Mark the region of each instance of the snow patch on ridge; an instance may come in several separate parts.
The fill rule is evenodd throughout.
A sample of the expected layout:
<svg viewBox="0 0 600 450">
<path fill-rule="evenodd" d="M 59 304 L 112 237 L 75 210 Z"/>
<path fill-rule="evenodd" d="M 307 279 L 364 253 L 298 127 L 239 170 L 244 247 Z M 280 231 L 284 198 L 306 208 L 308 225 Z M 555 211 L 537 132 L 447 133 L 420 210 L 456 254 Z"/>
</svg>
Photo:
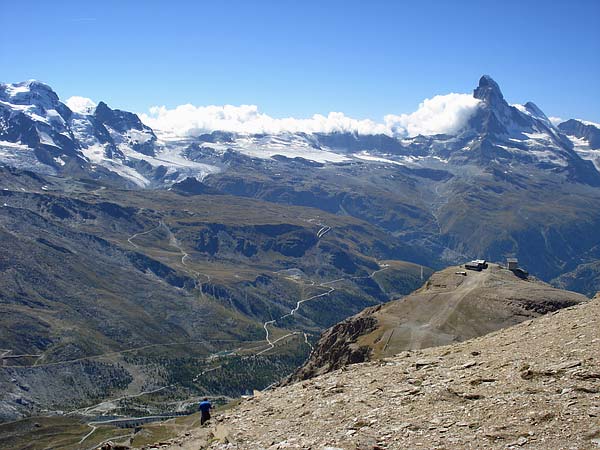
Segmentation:
<svg viewBox="0 0 600 450">
<path fill-rule="evenodd" d="M 580 138 L 570 135 L 566 135 L 571 141 L 573 143 L 575 152 L 583 159 L 591 161 L 594 165 L 597 171 L 600 172 L 600 149 L 592 149 L 589 144 L 588 140 L 584 138 Z"/>
<path fill-rule="evenodd" d="M 370 154 L 371 153 L 367 151 L 363 151 L 358 153 L 354 153 L 353 156 L 359 159 L 373 162 L 377 162 L 389 164 L 400 165 L 404 166 L 405 164 L 402 163 L 398 161 L 396 161 L 378 156 L 374 156 Z"/>
<path fill-rule="evenodd" d="M 301 136 L 290 133 L 285 134 L 269 135 L 264 136 L 256 135 L 238 135 L 233 142 L 219 143 L 204 142 L 202 146 L 210 148 L 222 154 L 229 149 L 254 158 L 268 159 L 276 155 L 281 155 L 290 158 L 300 157 L 306 159 L 322 163 L 335 163 L 348 161 L 350 158 L 324 147 L 316 148 L 306 139 Z M 178 139 L 169 134 L 159 134 L 159 137 L 165 142 L 171 141 L 176 148 Z M 184 159 L 188 165 L 194 163 L 186 159 Z"/>
<path fill-rule="evenodd" d="M 97 105 L 95 102 L 88 98 L 79 96 L 73 96 L 67 99 L 65 103 L 73 112 L 86 115 L 93 114 Z"/>
<path fill-rule="evenodd" d="M 30 90 L 29 86 L 25 84 L 10 84 L 6 85 L 6 91 L 10 98 L 17 96 L 18 94 L 25 93 L 29 92 Z"/>
<path fill-rule="evenodd" d="M 577 119 L 577 120 L 585 125 L 592 126 L 596 128 L 600 129 L 600 123 L 598 123 L 590 121 L 579 119 Z"/>
</svg>

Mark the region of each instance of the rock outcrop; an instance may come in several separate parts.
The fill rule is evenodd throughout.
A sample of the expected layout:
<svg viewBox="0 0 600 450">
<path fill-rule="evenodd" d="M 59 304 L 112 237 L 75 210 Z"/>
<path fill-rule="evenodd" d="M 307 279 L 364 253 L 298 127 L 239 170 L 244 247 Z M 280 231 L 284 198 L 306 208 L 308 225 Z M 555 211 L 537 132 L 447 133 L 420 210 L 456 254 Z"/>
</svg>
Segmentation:
<svg viewBox="0 0 600 450">
<path fill-rule="evenodd" d="M 368 308 L 364 311 L 328 329 L 322 334 L 317 346 L 311 354 L 309 361 L 296 373 L 292 376 L 290 382 L 310 378 L 317 374 L 341 368 L 347 365 L 364 362 L 371 358 L 372 349 L 367 346 L 357 345 L 357 341 L 360 337 L 377 329 L 377 320 L 373 317 L 373 313 L 382 307 L 377 306 L 373 308 Z"/>
</svg>

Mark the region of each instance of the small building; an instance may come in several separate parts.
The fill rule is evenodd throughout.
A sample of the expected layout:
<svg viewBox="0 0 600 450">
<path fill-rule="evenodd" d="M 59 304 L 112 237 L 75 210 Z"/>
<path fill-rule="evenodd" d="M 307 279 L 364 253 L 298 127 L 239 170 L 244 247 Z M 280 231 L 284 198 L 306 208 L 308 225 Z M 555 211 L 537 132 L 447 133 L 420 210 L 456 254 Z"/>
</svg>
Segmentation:
<svg viewBox="0 0 600 450">
<path fill-rule="evenodd" d="M 507 258 L 507 268 L 512 271 L 516 270 L 519 268 L 518 263 L 518 259 L 514 258 Z"/>
<path fill-rule="evenodd" d="M 465 269 L 479 271 L 486 269 L 487 269 L 488 266 L 486 260 L 481 259 L 477 259 L 465 264 Z"/>
<path fill-rule="evenodd" d="M 529 274 L 528 271 L 523 268 L 519 267 L 518 260 L 515 258 L 507 258 L 507 266 L 508 270 L 512 271 L 515 275 L 522 279 L 528 279 Z"/>
</svg>

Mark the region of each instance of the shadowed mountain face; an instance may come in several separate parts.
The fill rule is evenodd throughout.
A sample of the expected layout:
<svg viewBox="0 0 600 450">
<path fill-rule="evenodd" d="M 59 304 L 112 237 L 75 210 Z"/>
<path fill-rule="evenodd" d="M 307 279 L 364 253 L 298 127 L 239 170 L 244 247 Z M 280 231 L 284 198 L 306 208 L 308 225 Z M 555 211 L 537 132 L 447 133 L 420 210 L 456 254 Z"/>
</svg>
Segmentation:
<svg viewBox="0 0 600 450">
<path fill-rule="evenodd" d="M 558 125 L 558 127 L 565 135 L 572 136 L 587 141 L 589 148 L 593 150 L 600 150 L 600 129 L 596 126 L 592 124 L 587 124 L 580 121 L 571 119 Z"/>
<path fill-rule="evenodd" d="M 600 292 L 600 260 L 595 260 L 590 262 L 584 263 L 578 266 L 573 270 L 561 275 L 552 281 L 552 284 L 560 288 L 580 292 L 590 297 L 594 296 L 598 292 Z"/>
<path fill-rule="evenodd" d="M 522 278 L 511 271 L 495 264 L 489 264 L 488 268 L 479 272 L 466 270 L 461 267 L 450 267 L 432 275 L 422 288 L 400 300 L 368 309 L 338 324 L 324 332 L 307 363 L 292 376 L 294 380 L 306 379 L 350 364 L 393 355 L 405 350 L 413 350 L 450 344 L 477 337 L 553 311 L 587 301 L 585 296 L 573 292 L 556 289 L 540 281 Z"/>
</svg>

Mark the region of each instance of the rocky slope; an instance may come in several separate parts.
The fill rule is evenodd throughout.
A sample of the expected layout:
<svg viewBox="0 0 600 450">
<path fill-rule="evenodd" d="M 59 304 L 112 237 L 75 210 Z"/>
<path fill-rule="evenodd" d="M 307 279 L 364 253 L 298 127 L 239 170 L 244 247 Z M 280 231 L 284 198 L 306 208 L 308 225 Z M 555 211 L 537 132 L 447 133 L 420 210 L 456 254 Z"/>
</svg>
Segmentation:
<svg viewBox="0 0 600 450">
<path fill-rule="evenodd" d="M 352 363 L 389 356 L 404 350 L 412 350 L 448 344 L 476 337 L 587 300 L 582 294 L 556 289 L 535 279 L 522 279 L 514 273 L 496 264 L 489 264 L 487 269 L 480 272 L 467 270 L 460 266 L 447 268 L 432 275 L 422 288 L 402 299 L 368 309 L 325 331 L 319 341 L 306 364 L 294 374 L 294 379 L 305 379 Z"/>
<path fill-rule="evenodd" d="M 596 292 L 600 291 L 600 260 L 595 260 L 590 262 L 584 263 L 578 266 L 573 270 L 563 274 L 552 281 L 552 284 L 562 289 L 567 289 L 583 293 L 586 295 L 591 296 Z"/>
<path fill-rule="evenodd" d="M 421 266 L 397 260 L 405 250 L 416 253 L 365 222 L 327 214 L 315 209 L 289 207 L 225 195 L 186 195 L 164 190 L 117 190 L 100 184 L 0 168 L 0 334 L 0 422 L 47 411 L 79 410 L 91 415 L 120 411 L 132 414 L 158 413 L 167 401 L 180 401 L 175 408 L 185 409 L 189 397 L 203 394 L 237 396 L 255 388 L 263 388 L 294 370 L 304 360 L 321 330 L 367 307 L 408 293 L 420 283 Z M 151 391 L 159 393 L 132 400 L 128 397 Z M 174 404 L 163 407 L 171 411 Z"/>
<path fill-rule="evenodd" d="M 458 448 L 594 449 L 600 446 L 600 302 L 600 298 L 590 301 L 477 338 L 447 346 L 403 352 L 396 356 L 353 366 L 262 394 L 247 400 L 232 410 L 219 413 L 208 428 L 193 430 L 161 446 L 144 448 L 181 449 L 211 448 L 216 449 L 357 449 Z"/>
</svg>

